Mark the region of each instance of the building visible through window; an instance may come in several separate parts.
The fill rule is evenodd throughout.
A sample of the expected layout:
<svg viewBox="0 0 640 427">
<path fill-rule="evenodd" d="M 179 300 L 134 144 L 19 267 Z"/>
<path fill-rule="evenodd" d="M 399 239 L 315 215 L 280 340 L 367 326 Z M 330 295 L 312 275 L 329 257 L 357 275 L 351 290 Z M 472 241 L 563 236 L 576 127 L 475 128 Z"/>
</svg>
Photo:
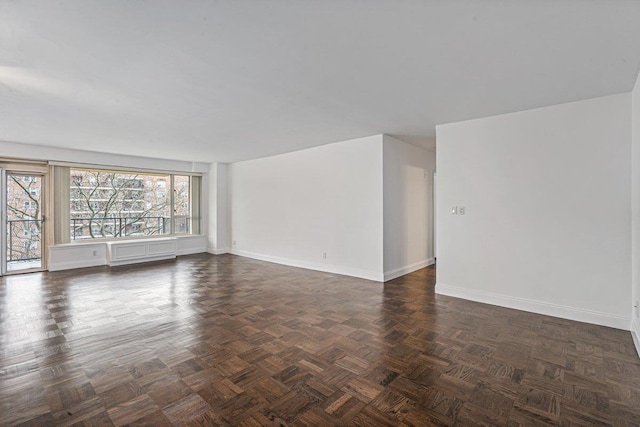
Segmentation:
<svg viewBox="0 0 640 427">
<path fill-rule="evenodd" d="M 137 236 L 149 236 L 188 233 L 192 230 L 191 223 L 193 215 L 190 211 L 190 176 L 181 176 L 98 170 L 72 169 L 70 173 L 70 234 L 72 240 Z M 169 197 L 166 190 L 168 182 L 173 183 L 174 190 L 173 197 Z"/>
</svg>

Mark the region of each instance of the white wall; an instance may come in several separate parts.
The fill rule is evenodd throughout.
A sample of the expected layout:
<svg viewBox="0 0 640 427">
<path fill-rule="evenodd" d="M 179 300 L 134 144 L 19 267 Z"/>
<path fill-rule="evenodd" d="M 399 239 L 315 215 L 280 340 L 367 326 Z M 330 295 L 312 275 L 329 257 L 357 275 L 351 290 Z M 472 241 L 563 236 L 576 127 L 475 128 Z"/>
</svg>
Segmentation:
<svg viewBox="0 0 640 427">
<path fill-rule="evenodd" d="M 640 356 L 640 307 L 633 305 L 640 305 L 640 74 L 631 95 L 632 99 L 632 177 L 631 181 L 632 191 L 632 297 L 631 301 L 632 311 L 632 321 L 631 330 L 638 353 Z"/>
<path fill-rule="evenodd" d="M 208 185 L 209 191 L 209 220 L 208 243 L 207 252 L 214 254 L 222 254 L 230 251 L 228 213 L 228 164 L 222 163 L 215 163 L 210 166 Z"/>
<path fill-rule="evenodd" d="M 201 162 L 190 162 L 155 158 L 103 153 L 79 150 L 40 146 L 10 142 L 0 141 L 0 156 L 2 157 L 64 162 L 81 163 L 97 165 L 160 170 L 165 171 L 208 173 L 209 164 Z"/>
<path fill-rule="evenodd" d="M 229 194 L 232 253 L 295 266 L 350 275 L 375 280 L 383 280 L 383 212 L 382 135 L 325 145 L 314 148 L 266 158 L 236 163 L 229 165 Z"/>
<path fill-rule="evenodd" d="M 631 318 L 631 199 L 631 94 L 621 94 L 516 113 L 445 125 L 437 127 L 438 211 L 437 233 L 438 249 L 437 292 L 465 298 L 593 323 L 628 329 Z M 466 206 L 466 215 L 450 215 L 451 206 Z"/>
<path fill-rule="evenodd" d="M 384 263 L 385 281 L 403 275 L 432 264 L 434 260 L 433 243 L 433 173 L 435 169 L 435 153 L 388 136 L 384 134 L 383 139 L 384 220 Z"/>
</svg>

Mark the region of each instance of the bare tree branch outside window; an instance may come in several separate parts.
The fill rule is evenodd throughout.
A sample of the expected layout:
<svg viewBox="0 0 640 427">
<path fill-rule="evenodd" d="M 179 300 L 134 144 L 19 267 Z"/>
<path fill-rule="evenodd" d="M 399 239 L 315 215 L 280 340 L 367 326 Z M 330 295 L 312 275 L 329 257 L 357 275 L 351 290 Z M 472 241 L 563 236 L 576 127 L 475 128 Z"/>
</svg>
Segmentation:
<svg viewBox="0 0 640 427">
<path fill-rule="evenodd" d="M 8 236 L 7 255 L 8 261 L 37 259 L 41 257 L 41 230 L 42 226 L 40 214 L 41 210 L 41 177 L 7 173 L 7 232 Z"/>
<path fill-rule="evenodd" d="M 96 170 L 70 170 L 71 231 L 71 239 L 113 238 L 131 236 L 151 236 L 171 233 L 171 175 L 154 175 Z M 190 177 L 186 176 L 187 192 L 174 193 L 174 206 L 188 204 L 189 200 L 188 185 Z M 187 209 L 185 216 L 190 216 Z"/>
</svg>

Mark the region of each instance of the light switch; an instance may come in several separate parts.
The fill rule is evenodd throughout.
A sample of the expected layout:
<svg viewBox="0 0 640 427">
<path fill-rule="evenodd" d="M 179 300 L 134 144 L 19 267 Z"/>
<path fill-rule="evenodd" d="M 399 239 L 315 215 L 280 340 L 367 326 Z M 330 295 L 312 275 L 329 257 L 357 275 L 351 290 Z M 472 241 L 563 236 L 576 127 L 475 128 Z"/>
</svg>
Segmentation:
<svg viewBox="0 0 640 427">
<path fill-rule="evenodd" d="M 453 215 L 457 215 L 458 213 L 458 208 L 459 207 L 455 206 L 451 208 L 451 214 Z"/>
</svg>

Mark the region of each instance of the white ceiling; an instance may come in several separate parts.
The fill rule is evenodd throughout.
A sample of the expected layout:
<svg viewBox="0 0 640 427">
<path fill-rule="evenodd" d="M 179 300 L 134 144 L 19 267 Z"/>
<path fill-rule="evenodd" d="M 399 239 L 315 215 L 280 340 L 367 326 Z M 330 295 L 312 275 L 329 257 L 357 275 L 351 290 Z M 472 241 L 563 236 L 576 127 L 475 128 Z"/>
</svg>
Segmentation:
<svg viewBox="0 0 640 427">
<path fill-rule="evenodd" d="M 640 63 L 640 1 L 630 0 L 452 0 L 430 1 L 379 0 L 159 1 L 104 0 L 46 1 L 0 0 L 0 140 L 108 152 L 195 161 L 232 161 L 255 158 L 383 132 L 432 149 L 435 145 L 435 125 L 628 91 L 632 89 Z"/>
</svg>

